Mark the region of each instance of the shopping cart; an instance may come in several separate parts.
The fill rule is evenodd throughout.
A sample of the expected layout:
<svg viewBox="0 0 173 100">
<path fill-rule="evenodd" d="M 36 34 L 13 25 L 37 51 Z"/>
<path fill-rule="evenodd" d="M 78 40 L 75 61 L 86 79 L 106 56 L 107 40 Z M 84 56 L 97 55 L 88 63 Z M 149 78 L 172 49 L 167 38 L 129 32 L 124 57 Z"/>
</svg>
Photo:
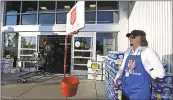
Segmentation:
<svg viewBox="0 0 173 100">
<path fill-rule="evenodd" d="M 36 70 L 35 71 L 31 71 L 25 74 L 18 76 L 18 79 L 16 79 L 20 82 L 26 83 L 28 78 L 29 78 L 40 75 L 45 75 L 45 72 L 43 70 L 39 70 L 40 67 L 43 67 L 43 65 L 45 61 L 42 57 L 43 56 L 39 53 L 34 53 L 30 59 L 31 63 L 29 68 L 35 68 Z"/>
</svg>

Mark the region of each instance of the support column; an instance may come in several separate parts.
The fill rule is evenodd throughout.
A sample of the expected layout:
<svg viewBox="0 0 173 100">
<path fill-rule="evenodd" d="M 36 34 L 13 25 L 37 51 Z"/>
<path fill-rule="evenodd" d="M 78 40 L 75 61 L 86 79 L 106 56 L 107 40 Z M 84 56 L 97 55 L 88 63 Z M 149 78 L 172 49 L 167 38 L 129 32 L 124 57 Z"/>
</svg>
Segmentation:
<svg viewBox="0 0 173 100">
<path fill-rule="evenodd" d="M 4 13 L 3 15 L 4 9 L 4 1 L 0 0 L 0 58 L 2 58 L 3 50 L 3 43 L 2 39 L 3 41 L 2 36 L 3 36 L 2 33 L 3 21 L 3 17 Z M 0 61 L 0 67 L 1 65 L 1 59 Z"/>
</svg>

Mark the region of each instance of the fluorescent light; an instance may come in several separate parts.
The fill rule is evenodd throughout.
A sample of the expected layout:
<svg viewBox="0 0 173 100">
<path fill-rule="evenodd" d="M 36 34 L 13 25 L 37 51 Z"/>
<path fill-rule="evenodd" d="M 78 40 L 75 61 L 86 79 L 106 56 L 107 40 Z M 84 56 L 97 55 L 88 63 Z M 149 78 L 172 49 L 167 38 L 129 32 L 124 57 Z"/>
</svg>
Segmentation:
<svg viewBox="0 0 173 100">
<path fill-rule="evenodd" d="M 69 9 L 71 7 L 69 5 L 65 5 L 64 8 Z"/>
<path fill-rule="evenodd" d="M 97 6 L 94 4 L 90 4 L 89 7 L 91 8 L 95 8 Z"/>
<path fill-rule="evenodd" d="M 47 8 L 45 7 L 39 7 L 43 10 L 47 10 Z"/>
</svg>

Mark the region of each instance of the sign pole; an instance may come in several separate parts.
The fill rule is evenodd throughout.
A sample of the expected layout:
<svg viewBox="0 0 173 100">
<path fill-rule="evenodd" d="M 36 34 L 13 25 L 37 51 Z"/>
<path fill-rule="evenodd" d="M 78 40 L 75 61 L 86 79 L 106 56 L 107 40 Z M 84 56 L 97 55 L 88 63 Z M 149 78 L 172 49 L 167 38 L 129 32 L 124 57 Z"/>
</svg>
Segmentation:
<svg viewBox="0 0 173 100">
<path fill-rule="evenodd" d="M 67 100 L 67 97 L 72 97 L 76 95 L 78 86 L 79 84 L 79 79 L 75 77 L 71 76 L 66 77 L 66 67 L 67 51 L 67 43 L 68 37 L 78 33 L 80 29 L 84 28 L 85 24 L 85 1 L 78 1 L 68 13 L 67 15 L 66 28 L 65 46 L 64 49 L 64 76 L 61 82 L 61 88 L 63 95 L 65 98 Z M 74 88 L 71 88 L 72 87 Z"/>
</svg>

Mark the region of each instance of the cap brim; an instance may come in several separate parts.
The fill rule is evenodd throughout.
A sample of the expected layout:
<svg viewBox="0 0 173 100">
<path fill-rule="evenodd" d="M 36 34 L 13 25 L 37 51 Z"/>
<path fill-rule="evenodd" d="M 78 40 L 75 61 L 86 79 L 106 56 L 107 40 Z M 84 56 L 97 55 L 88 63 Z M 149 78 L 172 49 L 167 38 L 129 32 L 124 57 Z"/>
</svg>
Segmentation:
<svg viewBox="0 0 173 100">
<path fill-rule="evenodd" d="M 131 33 L 127 33 L 126 36 L 126 37 L 130 37 Z"/>
</svg>

